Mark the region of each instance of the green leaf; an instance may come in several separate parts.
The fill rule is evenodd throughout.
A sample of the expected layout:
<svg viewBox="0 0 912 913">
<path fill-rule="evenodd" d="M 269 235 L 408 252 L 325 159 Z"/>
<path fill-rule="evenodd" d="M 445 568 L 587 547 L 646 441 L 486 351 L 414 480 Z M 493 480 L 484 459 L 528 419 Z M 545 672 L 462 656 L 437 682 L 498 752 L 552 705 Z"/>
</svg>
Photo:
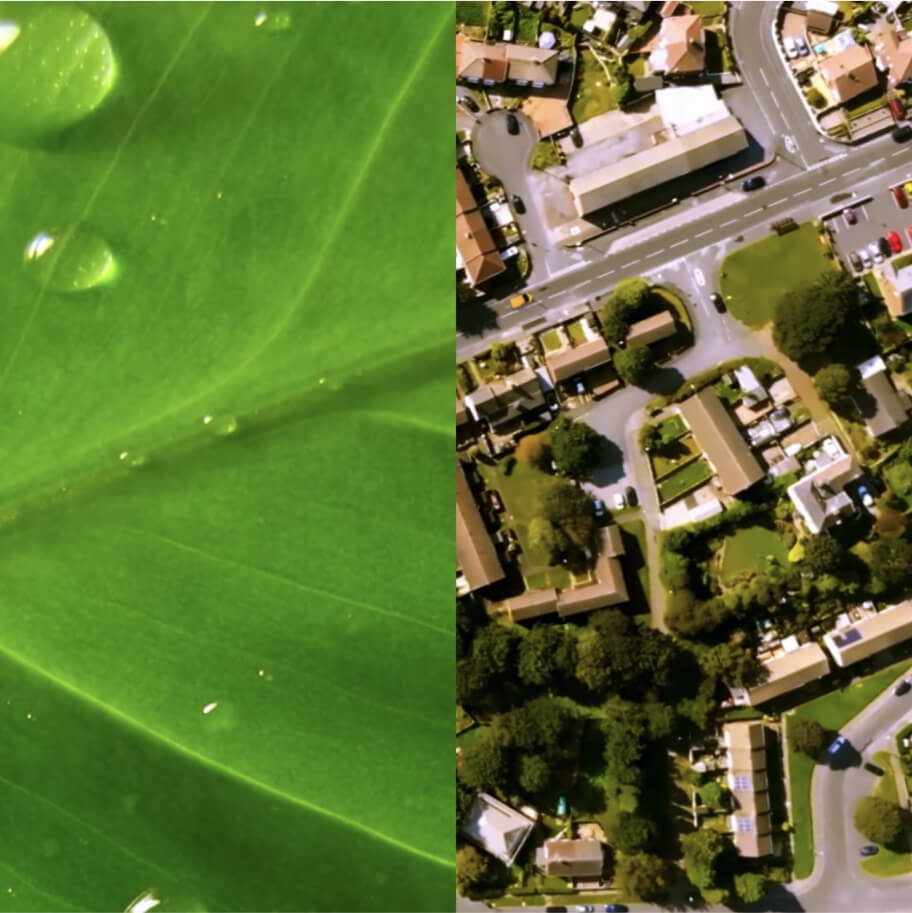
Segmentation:
<svg viewBox="0 0 912 913">
<path fill-rule="evenodd" d="M 83 7 L 0 4 L 0 22 L 17 22 L 20 34 L 0 54 L 0 213 L 4 259 L 0 364 L 3 476 L 0 482 L 0 822 L 0 909 L 119 910 L 151 890 L 164 910 L 432 910 L 452 905 L 452 611 L 452 485 L 450 232 L 433 228 L 451 202 L 449 165 L 429 137 L 451 126 L 439 99 L 450 91 L 451 6 L 330 4 L 89 4 Z M 53 48 L 61 67 L 51 88 L 39 55 Z"/>
</svg>

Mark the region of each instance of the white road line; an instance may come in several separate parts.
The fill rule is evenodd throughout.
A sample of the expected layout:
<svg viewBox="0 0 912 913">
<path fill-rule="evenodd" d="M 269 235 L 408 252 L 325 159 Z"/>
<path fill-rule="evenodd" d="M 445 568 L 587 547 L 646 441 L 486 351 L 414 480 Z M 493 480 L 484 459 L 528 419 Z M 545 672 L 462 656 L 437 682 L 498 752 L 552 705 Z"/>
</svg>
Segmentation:
<svg viewBox="0 0 912 913">
<path fill-rule="evenodd" d="M 740 220 L 738 219 L 732 219 L 725 222 L 720 223 L 720 227 L 724 227 L 730 225 L 730 224 L 734 224 Z"/>
<path fill-rule="evenodd" d="M 712 232 L 712 229 L 708 229 L 699 233 L 694 236 L 696 238 L 702 237 Z"/>
<path fill-rule="evenodd" d="M 793 198 L 810 192 L 813 188 L 808 187 L 793 194 Z"/>
<path fill-rule="evenodd" d="M 620 269 L 626 269 L 637 264 L 640 261 L 637 259 L 621 265 Z"/>
<path fill-rule="evenodd" d="M 901 149 L 891 153 L 890 157 L 896 157 L 896 156 L 904 154 L 906 150 L 905 149 Z"/>
<path fill-rule="evenodd" d="M 824 186 L 834 182 L 838 179 L 834 177 L 829 179 L 825 181 L 820 182 L 820 186 Z"/>
<path fill-rule="evenodd" d="M 884 157 L 882 157 L 878 159 L 870 163 L 869 162 L 870 166 L 875 166 L 884 162 L 885 161 Z"/>
<path fill-rule="evenodd" d="M 762 212 L 762 208 L 758 208 L 745 213 L 744 216 L 746 218 L 752 216 L 761 212 Z"/>
<path fill-rule="evenodd" d="M 859 166 L 845 172 L 843 176 L 847 176 L 854 173 L 859 171 L 862 170 L 862 166 Z"/>
<path fill-rule="evenodd" d="M 768 89 L 770 86 L 769 82 L 764 70 L 758 67 L 759 73 Z"/>
<path fill-rule="evenodd" d="M 776 206 L 781 204 L 787 202 L 789 198 L 782 198 L 782 199 L 772 202 L 774 203 L 768 204 L 771 206 Z"/>
<path fill-rule="evenodd" d="M 680 241 L 670 245 L 670 249 L 672 249 L 688 243 L 689 239 L 683 239 Z"/>
<path fill-rule="evenodd" d="M 599 275 L 597 278 L 603 278 L 613 274 L 616 271 L 613 269 Z"/>
</svg>

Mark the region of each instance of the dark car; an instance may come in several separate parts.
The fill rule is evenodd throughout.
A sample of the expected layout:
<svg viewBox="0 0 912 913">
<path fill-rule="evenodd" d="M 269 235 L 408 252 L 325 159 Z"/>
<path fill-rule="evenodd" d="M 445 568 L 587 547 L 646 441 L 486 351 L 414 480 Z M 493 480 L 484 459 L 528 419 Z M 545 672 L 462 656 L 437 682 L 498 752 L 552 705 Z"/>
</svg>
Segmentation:
<svg viewBox="0 0 912 913">
<path fill-rule="evenodd" d="M 831 756 L 837 756 L 848 743 L 847 739 L 843 736 L 840 735 L 831 743 L 827 750 L 828 754 Z"/>
<path fill-rule="evenodd" d="M 575 148 L 581 148 L 583 145 L 583 139 L 578 127 L 574 127 L 570 134 L 571 140 Z"/>
<path fill-rule="evenodd" d="M 765 186 L 766 182 L 762 176 L 757 175 L 744 179 L 741 184 L 741 189 L 746 192 L 760 189 Z"/>
<path fill-rule="evenodd" d="M 908 125 L 903 125 L 892 130 L 891 136 L 894 142 L 901 143 L 912 139 L 912 126 Z"/>
<path fill-rule="evenodd" d="M 567 913 L 567 908 L 564 906 L 546 906 L 545 909 L 546 913 Z"/>
<path fill-rule="evenodd" d="M 628 913 L 629 908 L 625 905 L 621 904 L 608 904 L 603 907 L 604 913 Z"/>
<path fill-rule="evenodd" d="M 863 856 L 871 856 L 876 855 L 879 851 L 879 847 L 875 845 L 866 845 L 861 848 L 860 853 Z"/>
<path fill-rule="evenodd" d="M 479 111 L 479 106 L 471 96 L 464 95 L 459 97 L 463 105 L 471 112 L 476 113 Z"/>
<path fill-rule="evenodd" d="M 904 209 L 908 207 L 908 200 L 902 186 L 899 185 L 892 188 L 892 195 L 898 207 Z"/>
<path fill-rule="evenodd" d="M 511 198 L 512 204 L 517 214 L 523 214 L 527 211 L 524 203 L 520 196 L 514 194 Z"/>
<path fill-rule="evenodd" d="M 869 772 L 878 776 L 883 776 L 885 772 L 881 767 L 870 762 L 864 763 L 864 769 Z"/>
<path fill-rule="evenodd" d="M 892 256 L 892 247 L 889 240 L 885 237 L 880 237 L 876 242 L 881 253 L 885 258 Z"/>
<path fill-rule="evenodd" d="M 519 122 L 516 116 L 512 113 L 508 113 L 506 119 L 507 132 L 512 135 L 517 135 L 519 132 Z"/>
<path fill-rule="evenodd" d="M 625 489 L 625 498 L 627 506 L 633 507 L 637 505 L 638 500 L 637 492 L 633 486 L 627 486 Z"/>
<path fill-rule="evenodd" d="M 898 684 L 894 690 L 894 695 L 898 696 L 902 696 L 909 692 L 912 688 L 912 684 L 908 680 L 904 680 Z"/>
<path fill-rule="evenodd" d="M 853 225 L 857 223 L 857 216 L 853 208 L 846 208 L 843 213 L 847 225 Z"/>
<path fill-rule="evenodd" d="M 711 302 L 718 313 L 726 313 L 726 306 L 722 296 L 718 293 L 712 293 L 711 298 Z"/>
<path fill-rule="evenodd" d="M 499 512 L 504 510 L 504 506 L 499 492 L 495 490 L 488 490 L 487 495 L 492 508 L 496 511 Z"/>
<path fill-rule="evenodd" d="M 849 260 L 852 267 L 856 272 L 861 272 L 863 269 L 863 264 L 860 257 L 856 252 L 853 251 L 849 253 Z"/>
</svg>

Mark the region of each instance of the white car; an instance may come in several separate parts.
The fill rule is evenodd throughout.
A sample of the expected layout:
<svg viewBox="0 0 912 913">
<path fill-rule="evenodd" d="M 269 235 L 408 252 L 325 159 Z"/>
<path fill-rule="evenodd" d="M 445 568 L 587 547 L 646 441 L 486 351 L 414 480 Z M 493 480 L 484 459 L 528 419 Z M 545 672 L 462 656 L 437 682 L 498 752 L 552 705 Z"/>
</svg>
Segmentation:
<svg viewBox="0 0 912 913">
<path fill-rule="evenodd" d="M 796 59 L 799 55 L 798 45 L 793 37 L 786 37 L 783 42 L 786 55 L 789 60 Z"/>
<path fill-rule="evenodd" d="M 616 510 L 620 510 L 624 509 L 626 505 L 624 496 L 622 492 L 618 492 L 614 494 L 613 499 L 614 506 Z"/>
<path fill-rule="evenodd" d="M 883 262 L 884 256 L 880 249 L 878 242 L 871 242 L 868 246 L 868 250 L 874 261 L 878 263 Z"/>
<path fill-rule="evenodd" d="M 808 46 L 803 37 L 795 37 L 795 41 L 798 53 L 801 56 L 805 56 L 809 54 L 810 50 Z"/>
<path fill-rule="evenodd" d="M 870 269 L 873 265 L 873 261 L 871 256 L 868 250 L 863 248 L 858 253 L 862 261 L 863 265 L 866 269 Z"/>
</svg>

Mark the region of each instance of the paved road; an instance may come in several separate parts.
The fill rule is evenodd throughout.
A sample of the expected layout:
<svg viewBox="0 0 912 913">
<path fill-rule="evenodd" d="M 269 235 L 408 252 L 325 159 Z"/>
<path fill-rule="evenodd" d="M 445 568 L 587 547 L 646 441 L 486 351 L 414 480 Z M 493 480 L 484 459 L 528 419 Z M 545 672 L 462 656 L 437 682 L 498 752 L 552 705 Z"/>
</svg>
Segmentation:
<svg viewBox="0 0 912 913">
<path fill-rule="evenodd" d="M 867 842 L 854 828 L 852 817 L 857 802 L 872 791 L 875 778 L 860 766 L 836 771 L 818 765 L 812 783 L 812 806 L 814 810 L 814 836 L 818 854 L 814 872 L 809 879 L 791 885 L 807 911 L 854 910 L 870 913 L 907 913 L 912 907 L 912 875 L 883 879 L 869 877 L 860 866 L 859 848 Z M 908 696 L 896 697 L 892 693 L 895 682 L 858 716 L 843 728 L 842 732 L 866 761 L 877 750 L 893 746 L 891 737 L 903 723 L 912 721 L 912 703 Z"/>
</svg>

